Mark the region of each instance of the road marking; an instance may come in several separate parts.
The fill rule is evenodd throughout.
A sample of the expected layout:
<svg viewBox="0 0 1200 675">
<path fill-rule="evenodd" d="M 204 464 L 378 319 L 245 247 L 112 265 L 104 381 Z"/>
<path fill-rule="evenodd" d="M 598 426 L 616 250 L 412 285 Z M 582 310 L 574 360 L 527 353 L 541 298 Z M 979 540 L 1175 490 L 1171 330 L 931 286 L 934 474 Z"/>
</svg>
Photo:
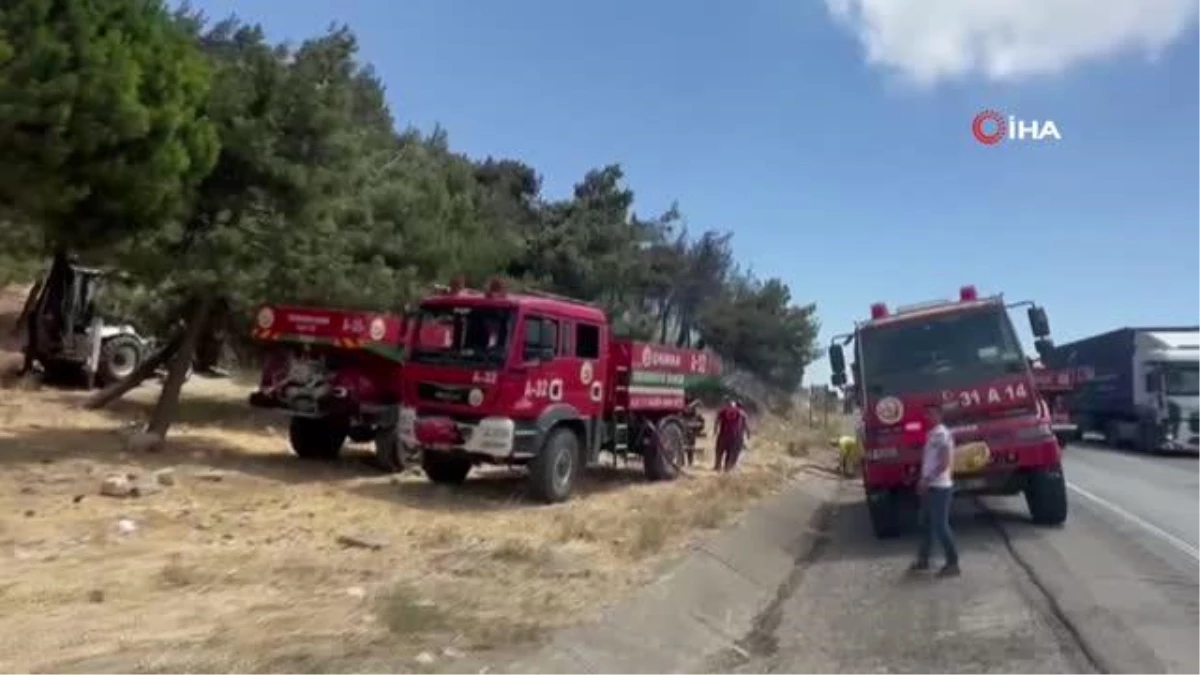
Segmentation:
<svg viewBox="0 0 1200 675">
<path fill-rule="evenodd" d="M 1189 556 L 1200 563 L 1200 551 L 1186 542 L 1109 501 L 1098 496 L 1068 481 L 1066 486 L 1073 491 L 1148 531 Z"/>
</svg>

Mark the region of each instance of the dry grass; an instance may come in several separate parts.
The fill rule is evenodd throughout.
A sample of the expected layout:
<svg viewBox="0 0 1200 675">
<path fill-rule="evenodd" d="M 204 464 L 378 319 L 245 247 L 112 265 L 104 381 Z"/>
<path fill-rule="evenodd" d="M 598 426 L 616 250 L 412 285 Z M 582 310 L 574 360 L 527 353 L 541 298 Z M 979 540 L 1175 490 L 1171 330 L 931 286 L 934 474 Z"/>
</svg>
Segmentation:
<svg viewBox="0 0 1200 675">
<path fill-rule="evenodd" d="M 418 476 L 386 477 L 369 470 L 354 452 L 332 466 L 302 462 L 289 455 L 282 420 L 256 413 L 244 405 L 246 391 L 228 382 L 198 379 L 187 386 L 181 420 L 163 451 L 148 455 L 124 451 L 125 428 L 146 414 L 156 387 L 144 386 L 111 412 L 84 412 L 72 406 L 83 394 L 26 387 L 0 389 L 0 671 L 238 672 L 380 672 L 477 669 L 546 634 L 549 629 L 587 616 L 649 579 L 665 557 L 679 551 L 700 531 L 719 527 L 791 478 L 803 477 L 808 461 L 789 456 L 787 444 L 824 445 L 778 419 L 764 422 L 738 473 L 720 477 L 699 466 L 672 484 L 647 484 L 635 462 L 628 469 L 599 468 L 591 473 L 577 497 L 562 505 L 541 506 L 524 499 L 521 473 L 482 470 L 458 490 L 433 485 Z M 99 482 L 112 472 L 147 476 L 164 467 L 173 467 L 177 483 L 149 496 L 119 500 L 98 495 Z M 378 550 L 343 546 L 340 535 L 365 533 L 385 546 Z M 120 531 L 122 520 L 134 523 L 133 533 Z"/>
</svg>

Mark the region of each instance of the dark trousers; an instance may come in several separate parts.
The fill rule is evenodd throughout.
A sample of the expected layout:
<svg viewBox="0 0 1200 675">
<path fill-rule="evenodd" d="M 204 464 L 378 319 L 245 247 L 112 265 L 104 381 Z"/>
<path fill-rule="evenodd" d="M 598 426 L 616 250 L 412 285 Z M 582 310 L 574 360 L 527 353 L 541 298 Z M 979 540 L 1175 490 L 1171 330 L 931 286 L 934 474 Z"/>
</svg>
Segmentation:
<svg viewBox="0 0 1200 675">
<path fill-rule="evenodd" d="M 927 564 L 930 557 L 933 540 L 937 539 L 944 552 L 946 565 L 958 565 L 958 554 L 953 535 L 949 522 L 949 515 L 953 494 L 953 488 L 937 487 L 930 487 L 922 498 L 920 518 L 921 526 L 921 537 L 917 557 L 918 562 Z"/>
<path fill-rule="evenodd" d="M 743 442 L 741 438 L 718 438 L 716 445 L 714 471 L 730 471 L 735 467 L 742 451 Z"/>
</svg>

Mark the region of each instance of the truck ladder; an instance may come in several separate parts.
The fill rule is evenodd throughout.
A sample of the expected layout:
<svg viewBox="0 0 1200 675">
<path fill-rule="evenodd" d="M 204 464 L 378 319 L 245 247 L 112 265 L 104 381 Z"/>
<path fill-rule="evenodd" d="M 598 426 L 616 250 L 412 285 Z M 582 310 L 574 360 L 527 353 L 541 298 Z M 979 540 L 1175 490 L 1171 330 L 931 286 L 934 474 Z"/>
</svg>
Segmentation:
<svg viewBox="0 0 1200 675">
<path fill-rule="evenodd" d="M 628 404 L 629 376 L 629 368 L 624 366 L 617 366 L 613 389 L 614 400 L 613 415 L 613 443 L 612 447 L 614 468 L 616 467 L 618 459 L 627 464 L 630 441 L 630 432 Z"/>
</svg>

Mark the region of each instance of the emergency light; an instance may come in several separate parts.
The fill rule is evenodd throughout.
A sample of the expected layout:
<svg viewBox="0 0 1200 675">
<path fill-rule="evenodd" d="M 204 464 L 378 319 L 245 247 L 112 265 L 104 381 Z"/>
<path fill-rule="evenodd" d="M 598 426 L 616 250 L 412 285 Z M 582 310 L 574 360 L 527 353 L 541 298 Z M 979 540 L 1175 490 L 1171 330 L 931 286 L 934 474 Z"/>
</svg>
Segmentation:
<svg viewBox="0 0 1200 675">
<path fill-rule="evenodd" d="M 465 279 L 461 274 L 450 279 L 449 292 L 452 294 L 456 294 L 463 290 L 465 286 Z"/>
<path fill-rule="evenodd" d="M 498 277 L 494 277 L 489 280 L 487 288 L 487 294 L 490 296 L 495 296 L 502 295 L 505 291 L 505 287 L 504 280 Z"/>
<path fill-rule="evenodd" d="M 880 302 L 872 304 L 870 310 L 872 319 L 881 319 L 887 317 L 888 313 L 887 307 L 885 303 Z"/>
<path fill-rule="evenodd" d="M 978 299 L 977 288 L 973 285 L 965 285 L 960 288 L 960 301 L 966 302 L 970 301 L 974 301 Z"/>
</svg>

